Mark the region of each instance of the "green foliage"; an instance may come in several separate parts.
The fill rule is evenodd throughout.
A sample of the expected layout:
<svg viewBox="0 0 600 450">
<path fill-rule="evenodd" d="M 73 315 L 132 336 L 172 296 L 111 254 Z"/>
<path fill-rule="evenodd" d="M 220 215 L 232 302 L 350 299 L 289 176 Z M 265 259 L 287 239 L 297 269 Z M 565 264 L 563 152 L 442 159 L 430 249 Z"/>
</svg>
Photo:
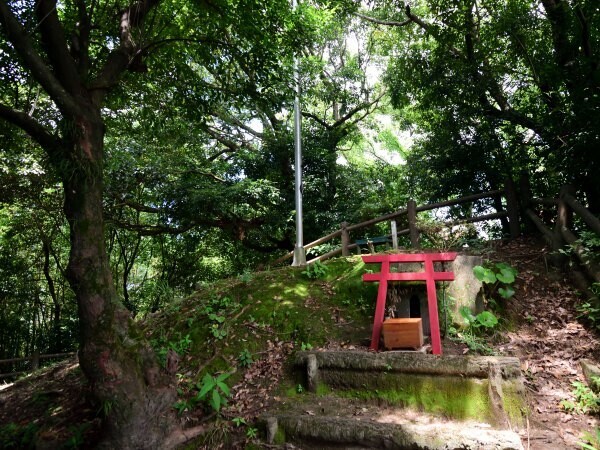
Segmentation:
<svg viewBox="0 0 600 450">
<path fill-rule="evenodd" d="M 245 425 L 247 424 L 246 420 L 242 417 L 234 417 L 232 420 L 236 427 L 240 427 L 241 425 Z"/>
<path fill-rule="evenodd" d="M 9 423 L 4 425 L 0 425 L 0 448 L 5 449 L 31 449 L 35 448 L 35 444 L 36 436 L 39 430 L 39 426 L 35 423 L 32 422 L 24 426 L 20 426 L 14 423 Z"/>
<path fill-rule="evenodd" d="M 589 263 L 596 263 L 600 262 L 600 236 L 591 231 L 582 231 L 578 239 L 572 244 L 564 248 L 559 250 L 559 253 L 570 257 L 577 253 L 585 261 Z"/>
<path fill-rule="evenodd" d="M 246 437 L 250 439 L 254 439 L 257 437 L 258 433 L 258 429 L 254 427 L 248 427 L 246 431 Z"/>
<path fill-rule="evenodd" d="M 228 334 L 226 327 L 226 315 L 238 309 L 240 305 L 236 302 L 234 302 L 232 298 L 227 296 L 221 297 L 211 297 L 207 303 L 201 310 L 202 314 L 206 315 L 208 322 L 209 333 L 217 340 L 223 340 Z"/>
<path fill-rule="evenodd" d="M 417 226 L 421 232 L 424 239 L 424 245 L 440 251 L 446 251 L 452 248 L 461 247 L 468 243 L 472 243 L 477 237 L 477 232 L 472 224 L 462 225 L 449 227 L 440 222 L 423 219 L 419 218 Z"/>
<path fill-rule="evenodd" d="M 99 411 L 103 418 L 104 416 L 105 418 L 109 416 L 113 408 L 113 404 L 112 400 L 104 399 L 101 404 L 100 410 Z"/>
<path fill-rule="evenodd" d="M 249 349 L 243 349 L 238 356 L 238 361 L 241 367 L 248 367 L 254 362 L 252 354 L 247 350 Z"/>
<path fill-rule="evenodd" d="M 589 322 L 594 329 L 600 330 L 600 305 L 596 302 L 588 301 L 580 304 L 575 307 L 579 313 L 578 318 L 583 319 Z"/>
<path fill-rule="evenodd" d="M 484 311 L 474 316 L 468 307 L 464 306 L 459 309 L 461 316 L 465 321 L 467 327 L 460 331 L 453 327 L 449 328 L 448 333 L 453 339 L 457 339 L 465 344 L 472 350 L 478 353 L 486 355 L 494 354 L 492 348 L 487 344 L 485 338 L 490 334 L 495 332 L 499 324 L 498 318 L 491 311 Z"/>
<path fill-rule="evenodd" d="M 198 403 L 203 403 L 210 407 L 213 411 L 219 413 L 222 407 L 227 404 L 227 399 L 230 395 L 230 388 L 225 382 L 234 372 L 225 372 L 225 373 L 212 375 L 208 373 L 204 375 L 200 382 L 196 383 L 193 387 L 196 392 L 188 399 L 180 399 L 172 406 L 180 415 L 195 408 Z"/>
<path fill-rule="evenodd" d="M 322 279 L 326 277 L 328 272 L 328 267 L 319 261 L 315 261 L 314 263 L 307 265 L 305 270 L 300 272 L 309 279 L 313 280 L 316 279 Z"/>
<path fill-rule="evenodd" d="M 487 302 L 493 306 L 497 306 L 502 305 L 502 302 L 511 298 L 516 293 L 513 286 L 518 273 L 516 269 L 505 263 L 496 263 L 495 265 L 487 267 L 481 266 L 474 266 L 473 272 L 477 279 L 481 281 L 484 285 L 484 292 Z"/>
<path fill-rule="evenodd" d="M 582 439 L 579 444 L 583 450 L 600 450 L 600 428 L 596 428 L 594 432 L 585 432 L 582 437 Z"/>
<path fill-rule="evenodd" d="M 70 426 L 68 429 L 71 434 L 70 438 L 66 442 L 63 446 L 63 448 L 70 449 L 77 449 L 82 448 L 86 442 L 85 439 L 85 435 L 86 431 L 90 428 L 91 424 L 89 423 L 85 423 L 77 426 Z"/>
<path fill-rule="evenodd" d="M 248 283 L 252 281 L 252 277 L 253 277 L 252 273 L 250 270 L 246 269 L 239 277 L 240 281 L 244 283 Z"/>
<path fill-rule="evenodd" d="M 312 350 L 313 346 L 310 343 L 306 342 L 302 342 L 301 345 L 301 351 L 308 351 Z"/>
<path fill-rule="evenodd" d="M 591 390 L 584 382 L 575 381 L 571 383 L 574 388 L 572 394 L 574 397 L 574 401 L 566 400 L 562 400 L 559 404 L 568 412 L 573 412 L 579 414 L 600 414 L 600 396 Z M 593 377 L 595 378 L 594 382 L 599 382 L 598 377 Z"/>
<path fill-rule="evenodd" d="M 481 330 L 479 329 L 493 330 L 499 323 L 497 318 L 492 312 L 488 311 L 483 311 L 475 316 L 471 312 L 470 308 L 464 306 L 459 309 L 460 314 L 464 318 L 466 323 L 468 327 L 476 331 Z"/>
<path fill-rule="evenodd" d="M 219 412 L 221 408 L 227 404 L 227 399 L 230 394 L 230 390 L 225 382 L 231 375 L 230 371 L 217 376 L 208 374 L 205 374 L 201 381 L 195 387 L 199 390 L 193 400 L 198 401 L 205 400 L 215 412 Z"/>
<path fill-rule="evenodd" d="M 166 363 L 166 356 L 171 349 L 181 356 L 188 352 L 192 344 L 191 336 L 188 334 L 182 337 L 178 331 L 176 340 L 168 341 L 163 337 L 151 340 L 151 344 L 155 350 L 160 364 L 164 367 Z"/>
<path fill-rule="evenodd" d="M 194 408 L 193 407 L 193 403 L 187 400 L 178 400 L 173 406 L 173 408 L 177 411 L 178 415 L 182 415 L 184 412 L 189 411 Z"/>
<path fill-rule="evenodd" d="M 586 78 L 587 67 L 594 60 L 597 47 L 599 17 L 592 2 L 564 3 L 560 9 L 552 3 L 527 0 L 458 3 L 426 0 L 410 4 L 412 14 L 419 19 L 403 27 L 377 28 L 377 38 L 373 40 L 382 55 L 390 59 L 384 81 L 390 90 L 391 103 L 402 113 L 405 129 L 420 133 L 408 158 L 409 177 L 418 192 L 437 200 L 500 187 L 503 178 L 525 170 L 533 175 L 533 188 L 538 197 L 555 196 L 564 180 L 575 180 L 579 188 L 586 190 L 588 198 L 599 198 L 598 185 L 593 178 L 598 171 L 598 161 L 592 154 L 593 141 L 597 143 L 600 117 L 596 110 L 600 98 L 586 95 L 598 87 L 598 79 Z M 370 1 L 368 14 L 386 20 L 402 21 L 406 19 L 390 0 Z M 580 27 L 595 27 L 583 39 Z M 569 136 L 562 142 L 557 142 L 558 136 Z M 586 52 L 584 42 L 593 42 Z M 562 39 L 554 39 L 559 31 Z M 580 107 L 577 99 L 586 103 Z M 583 23 L 577 18 L 584 14 Z M 564 64 L 572 68 L 564 71 Z"/>
<path fill-rule="evenodd" d="M 219 315 L 215 313 L 211 313 L 207 316 L 211 322 L 210 325 L 210 331 L 213 337 L 219 340 L 221 340 L 227 336 L 227 330 L 223 329 L 223 324 L 226 320 L 224 316 Z"/>
<path fill-rule="evenodd" d="M 309 255 L 315 257 L 320 256 L 336 249 L 339 248 L 339 245 L 334 243 L 326 243 L 316 246 L 312 247 L 307 250 L 307 256 Z"/>
</svg>

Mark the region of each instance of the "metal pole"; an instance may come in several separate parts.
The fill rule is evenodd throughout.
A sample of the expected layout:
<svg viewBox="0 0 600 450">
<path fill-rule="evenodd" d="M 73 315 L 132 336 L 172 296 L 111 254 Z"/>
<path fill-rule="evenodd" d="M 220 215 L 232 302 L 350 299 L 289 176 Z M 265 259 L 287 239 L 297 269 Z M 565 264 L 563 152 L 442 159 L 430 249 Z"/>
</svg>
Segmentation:
<svg viewBox="0 0 600 450">
<path fill-rule="evenodd" d="M 306 253 L 303 242 L 303 222 L 302 199 L 302 160 L 301 137 L 300 82 L 298 66 L 298 58 L 294 56 L 293 69 L 293 75 L 295 82 L 294 115 L 294 137 L 295 159 L 295 198 L 296 220 L 296 246 L 295 244 L 292 266 L 301 266 L 306 265 Z M 292 8 L 295 10 L 297 6 L 297 0 L 292 0 Z"/>
</svg>

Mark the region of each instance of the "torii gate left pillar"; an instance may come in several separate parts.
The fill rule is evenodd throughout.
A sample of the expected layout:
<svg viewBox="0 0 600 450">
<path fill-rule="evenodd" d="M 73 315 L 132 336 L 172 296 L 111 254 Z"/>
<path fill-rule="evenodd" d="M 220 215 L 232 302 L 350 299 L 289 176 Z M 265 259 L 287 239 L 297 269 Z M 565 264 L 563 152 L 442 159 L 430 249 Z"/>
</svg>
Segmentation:
<svg viewBox="0 0 600 450">
<path fill-rule="evenodd" d="M 452 261 L 456 258 L 457 252 L 440 253 L 398 254 L 366 255 L 362 256 L 364 263 L 381 263 L 381 269 L 379 273 L 368 273 L 363 275 L 363 281 L 378 281 L 379 285 L 371 343 L 370 349 L 378 350 L 382 326 L 384 318 L 388 281 L 425 281 L 427 290 L 428 304 L 431 334 L 432 353 L 438 355 L 442 354 L 435 281 L 454 281 L 454 272 L 434 272 L 434 262 L 441 262 Z M 418 262 L 424 264 L 424 272 L 390 272 L 390 263 L 413 263 Z"/>
</svg>

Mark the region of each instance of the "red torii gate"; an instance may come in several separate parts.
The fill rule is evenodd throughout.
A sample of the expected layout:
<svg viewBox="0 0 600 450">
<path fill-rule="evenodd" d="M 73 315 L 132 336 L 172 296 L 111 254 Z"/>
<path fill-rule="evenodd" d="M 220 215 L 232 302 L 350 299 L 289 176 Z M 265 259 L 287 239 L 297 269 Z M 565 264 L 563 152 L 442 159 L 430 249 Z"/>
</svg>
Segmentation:
<svg viewBox="0 0 600 450">
<path fill-rule="evenodd" d="M 432 348 L 432 353 L 437 355 L 442 354 L 435 281 L 454 281 L 454 272 L 435 272 L 433 262 L 452 261 L 456 258 L 457 252 L 440 253 L 398 254 L 386 254 L 362 256 L 364 263 L 381 263 L 381 269 L 379 273 L 369 273 L 363 274 L 363 281 L 378 281 L 379 285 L 371 344 L 370 348 L 378 351 L 382 325 L 384 318 L 388 281 L 426 281 Z M 390 273 L 390 263 L 413 263 L 415 262 L 424 263 L 424 272 L 404 272 Z"/>
</svg>

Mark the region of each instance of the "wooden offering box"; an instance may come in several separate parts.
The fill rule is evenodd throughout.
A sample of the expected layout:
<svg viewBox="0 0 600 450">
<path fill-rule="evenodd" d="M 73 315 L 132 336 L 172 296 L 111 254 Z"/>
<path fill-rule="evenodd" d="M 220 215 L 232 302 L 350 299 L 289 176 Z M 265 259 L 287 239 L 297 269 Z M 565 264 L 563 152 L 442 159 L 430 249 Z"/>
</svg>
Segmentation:
<svg viewBox="0 0 600 450">
<path fill-rule="evenodd" d="M 386 319 L 383 323 L 383 328 L 384 346 L 386 349 L 401 348 L 410 348 L 417 349 L 423 346 L 423 339 L 422 322 L 421 318 L 394 318 L 392 319 Z"/>
</svg>

